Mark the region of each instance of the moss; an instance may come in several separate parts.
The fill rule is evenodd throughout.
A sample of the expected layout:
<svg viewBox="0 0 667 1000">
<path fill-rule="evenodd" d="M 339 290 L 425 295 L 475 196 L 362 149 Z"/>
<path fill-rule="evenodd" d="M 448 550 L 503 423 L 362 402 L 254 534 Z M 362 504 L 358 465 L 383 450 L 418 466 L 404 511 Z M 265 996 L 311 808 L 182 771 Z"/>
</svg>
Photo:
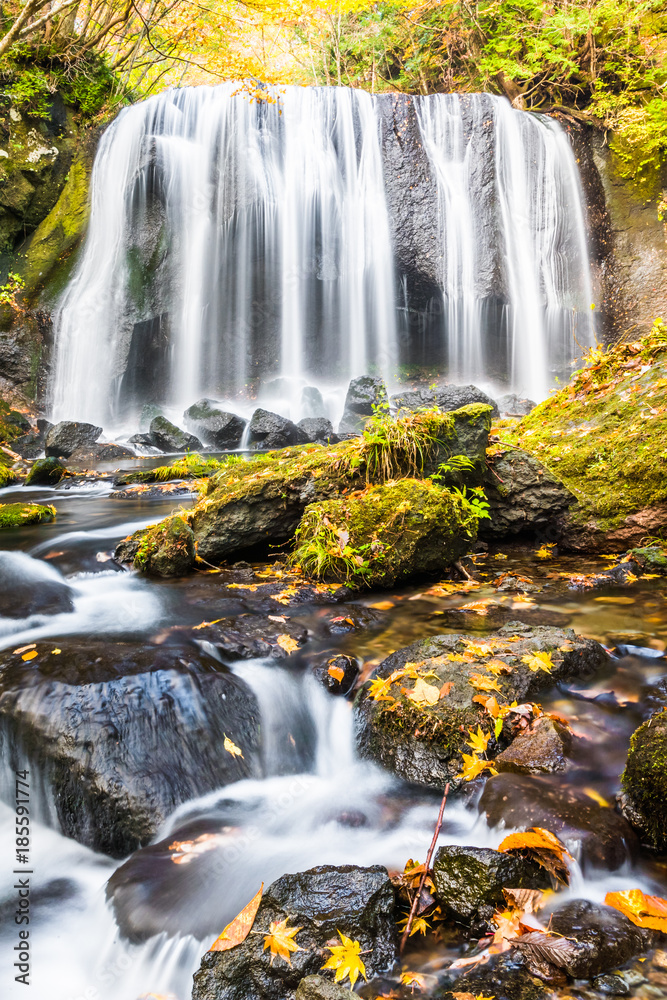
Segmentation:
<svg viewBox="0 0 667 1000">
<path fill-rule="evenodd" d="M 54 520 L 57 511 L 52 505 L 44 506 L 33 504 L 12 503 L 0 505 L 0 530 L 19 527 L 29 524 L 34 524 Z"/>
<path fill-rule="evenodd" d="M 174 479 L 192 479 L 207 478 L 226 468 L 228 464 L 233 464 L 234 460 L 241 461 L 234 456 L 221 460 L 201 456 L 197 454 L 187 454 L 169 465 L 157 467 L 153 469 L 130 473 L 116 479 L 116 486 L 162 482 Z"/>
<path fill-rule="evenodd" d="M 440 571 L 457 560 L 470 546 L 476 537 L 478 519 L 471 505 L 460 493 L 447 490 L 430 481 L 407 478 L 364 489 L 359 492 L 308 505 L 296 533 L 296 548 L 292 560 L 306 575 L 335 580 L 351 580 L 371 586 L 393 586 L 397 581 L 421 574 Z"/>
<path fill-rule="evenodd" d="M 190 571 L 195 561 L 195 550 L 194 535 L 185 517 L 174 515 L 154 527 L 138 532 L 123 542 L 117 551 L 116 556 L 120 561 L 132 561 L 135 568 L 144 574 L 163 577 L 170 577 L 182 575 Z"/>
<path fill-rule="evenodd" d="M 637 814 L 641 830 L 652 846 L 660 850 L 667 850 L 667 710 L 664 710 L 642 724 L 632 736 L 626 766 L 621 781 L 623 789 L 630 798 L 633 812 Z"/>
<path fill-rule="evenodd" d="M 66 468 L 60 459 L 53 457 L 49 457 L 34 462 L 25 480 L 25 485 L 47 485 L 56 486 L 67 473 Z"/>
<path fill-rule="evenodd" d="M 518 446 L 533 454 L 574 493 L 579 503 L 572 513 L 576 522 L 594 520 L 604 529 L 616 528 L 632 512 L 667 502 L 667 328 L 657 320 L 651 333 L 640 341 L 590 352 L 587 366 L 575 375 L 569 385 L 540 404 L 514 427 L 502 430 L 502 442 Z"/>
<path fill-rule="evenodd" d="M 0 453 L 0 488 L 3 488 L 12 484 L 18 481 L 18 477 L 7 464 L 4 464 L 5 456 Z"/>
</svg>

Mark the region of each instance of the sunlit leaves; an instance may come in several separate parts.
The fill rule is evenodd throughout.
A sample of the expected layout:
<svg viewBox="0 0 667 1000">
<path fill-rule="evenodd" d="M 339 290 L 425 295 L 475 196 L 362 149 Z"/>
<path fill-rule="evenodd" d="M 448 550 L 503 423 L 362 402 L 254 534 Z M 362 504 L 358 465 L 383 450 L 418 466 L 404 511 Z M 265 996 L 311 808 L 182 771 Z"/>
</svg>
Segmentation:
<svg viewBox="0 0 667 1000">
<path fill-rule="evenodd" d="M 340 684 L 344 680 L 345 672 L 343 668 L 334 664 L 328 665 L 327 674 Z"/>
<path fill-rule="evenodd" d="M 279 646 L 288 653 L 294 652 L 299 649 L 299 643 L 294 638 L 287 634 L 279 634 L 276 641 Z"/>
<path fill-rule="evenodd" d="M 288 917 L 283 920 L 271 922 L 269 934 L 264 936 L 264 945 L 263 950 L 270 949 L 272 966 L 276 957 L 283 958 L 291 967 L 291 959 L 290 954 L 303 949 L 294 940 L 295 936 L 303 927 L 288 927 Z"/>
<path fill-rule="evenodd" d="M 667 900 L 656 896 L 647 895 L 637 888 L 624 891 L 607 893 L 604 903 L 624 913 L 636 926 L 657 930 L 667 934 Z"/>
<path fill-rule="evenodd" d="M 409 937 L 419 933 L 425 936 L 431 928 L 427 920 L 421 916 L 415 916 L 411 926 Z M 399 930 L 404 931 L 410 918 L 407 916 L 397 923 Z"/>
<path fill-rule="evenodd" d="M 501 691 L 497 681 L 492 677 L 485 676 L 478 673 L 474 673 L 469 678 L 469 683 L 478 690 L 483 691 Z"/>
<path fill-rule="evenodd" d="M 550 673 L 554 665 L 552 659 L 551 654 L 547 652 L 539 651 L 538 652 L 527 654 L 521 657 L 521 662 L 527 665 L 531 671 L 535 672 L 541 670 Z"/>
<path fill-rule="evenodd" d="M 360 942 L 346 937 L 339 929 L 338 933 L 341 940 L 341 945 L 328 945 L 331 955 L 321 968 L 335 970 L 335 981 L 340 982 L 347 978 L 353 988 L 360 974 L 366 980 L 366 972 L 364 964 L 361 958 L 361 947 Z"/>
<path fill-rule="evenodd" d="M 413 689 L 410 691 L 404 690 L 406 697 L 414 703 L 420 706 L 432 706 L 436 704 L 440 697 L 440 688 L 425 682 L 422 678 L 418 678 Z"/>
<path fill-rule="evenodd" d="M 245 940 L 251 930 L 261 901 L 264 883 L 249 903 L 243 909 L 224 929 L 209 950 L 214 951 L 225 951 L 237 946 Z"/>
<path fill-rule="evenodd" d="M 462 754 L 463 762 L 463 769 L 457 776 L 457 778 L 470 781 L 479 776 L 484 771 L 488 769 L 492 775 L 497 773 L 491 762 L 483 759 L 474 754 L 470 755 Z"/>
<path fill-rule="evenodd" d="M 231 754 L 234 758 L 237 756 L 243 758 L 243 754 L 240 748 L 228 737 L 224 734 L 224 740 L 223 744 L 224 750 Z"/>
<path fill-rule="evenodd" d="M 469 729 L 469 738 L 466 743 L 471 747 L 474 753 L 478 754 L 482 754 L 486 752 L 490 734 L 483 732 L 479 725 L 476 733 Z"/>
<path fill-rule="evenodd" d="M 505 852 L 519 850 L 531 858 L 547 870 L 558 880 L 566 884 L 569 882 L 569 872 L 565 858 L 572 858 L 565 847 L 555 835 L 544 828 L 535 827 L 525 831 L 507 836 L 498 847 L 498 851 Z"/>
</svg>

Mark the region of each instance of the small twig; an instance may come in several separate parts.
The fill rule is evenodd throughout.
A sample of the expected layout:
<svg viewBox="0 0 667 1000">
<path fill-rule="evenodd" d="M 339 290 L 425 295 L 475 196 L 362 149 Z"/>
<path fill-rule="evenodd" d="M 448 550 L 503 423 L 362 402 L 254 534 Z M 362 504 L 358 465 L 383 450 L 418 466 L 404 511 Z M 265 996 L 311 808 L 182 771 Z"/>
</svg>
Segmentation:
<svg viewBox="0 0 667 1000">
<path fill-rule="evenodd" d="M 454 565 L 457 570 L 468 580 L 474 580 L 474 578 L 467 570 L 459 559 Z"/>
<path fill-rule="evenodd" d="M 450 783 L 448 781 L 445 788 L 432 841 L 428 851 L 422 875 L 419 884 L 416 894 L 413 900 L 407 923 L 400 942 L 399 954 L 402 954 L 410 932 L 421 894 L 430 866 L 436 843 L 439 836 L 443 820 L 443 816 L 450 787 Z"/>
</svg>

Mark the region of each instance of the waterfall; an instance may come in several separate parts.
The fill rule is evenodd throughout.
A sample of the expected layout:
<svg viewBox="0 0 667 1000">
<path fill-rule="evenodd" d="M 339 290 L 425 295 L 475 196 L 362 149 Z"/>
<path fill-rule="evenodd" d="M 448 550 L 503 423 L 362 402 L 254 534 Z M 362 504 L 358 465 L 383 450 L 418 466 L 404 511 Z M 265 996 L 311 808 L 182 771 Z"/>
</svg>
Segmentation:
<svg viewBox="0 0 667 1000">
<path fill-rule="evenodd" d="M 553 119 L 514 110 L 505 98 L 482 95 L 439 95 L 417 99 L 417 115 L 425 149 L 434 171 L 438 195 L 438 212 L 443 253 L 439 282 L 443 292 L 443 325 L 451 377 L 466 380 L 492 374 L 534 398 L 544 398 L 551 382 L 550 372 L 560 370 L 578 351 L 594 343 L 591 316 L 592 294 L 581 190 L 574 156 L 562 128 Z M 501 316 L 490 320 L 485 305 L 495 297 L 503 300 Z"/>
<path fill-rule="evenodd" d="M 371 371 L 394 381 L 400 364 L 416 361 L 416 338 L 397 318 L 417 309 L 433 333 L 423 362 L 450 378 L 492 382 L 543 398 L 553 378 L 591 338 L 589 273 L 581 194 L 575 161 L 564 132 L 549 118 L 514 111 L 506 100 L 482 94 L 409 98 L 422 133 L 418 152 L 433 177 L 434 202 L 424 206 L 424 222 L 436 231 L 440 265 L 428 306 L 411 302 L 392 242 L 396 226 L 388 205 L 387 188 L 408 184 L 386 161 L 386 142 L 402 143 L 398 129 L 385 129 L 382 113 L 390 97 L 343 88 L 266 88 L 258 101 L 232 84 L 169 90 L 123 111 L 103 135 L 93 169 L 89 233 L 76 270 L 55 311 L 55 354 L 51 385 L 51 408 L 54 419 L 86 419 L 109 427 L 134 418 L 146 401 L 181 410 L 203 395 L 241 402 L 253 398 L 259 382 L 283 376 L 294 385 L 344 386 L 350 378 Z"/>
</svg>

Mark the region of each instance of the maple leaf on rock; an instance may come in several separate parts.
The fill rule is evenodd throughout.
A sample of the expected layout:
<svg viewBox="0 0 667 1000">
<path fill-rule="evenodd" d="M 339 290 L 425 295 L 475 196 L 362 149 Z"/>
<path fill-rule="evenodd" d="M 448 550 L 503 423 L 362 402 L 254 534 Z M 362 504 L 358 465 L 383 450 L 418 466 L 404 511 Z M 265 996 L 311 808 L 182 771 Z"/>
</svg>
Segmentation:
<svg viewBox="0 0 667 1000">
<path fill-rule="evenodd" d="M 288 653 L 292 652 L 299 649 L 299 644 L 297 641 L 287 634 L 279 634 L 276 640 L 277 644 Z"/>
<path fill-rule="evenodd" d="M 486 752 L 490 734 L 485 733 L 481 730 L 481 726 L 478 725 L 477 732 L 475 733 L 471 730 L 469 730 L 469 739 L 467 743 L 472 749 L 475 754 L 481 754 Z"/>
<path fill-rule="evenodd" d="M 272 966 L 276 956 L 281 957 L 291 966 L 290 954 L 303 949 L 292 939 L 303 927 L 288 927 L 288 916 L 284 920 L 271 922 L 269 934 L 264 936 L 264 950 L 270 948 Z"/>
<path fill-rule="evenodd" d="M 209 950 L 214 951 L 225 951 L 237 946 L 246 939 L 253 925 L 262 897 L 264 882 L 253 898 L 244 908 L 224 929 Z"/>
<path fill-rule="evenodd" d="M 440 697 L 440 688 L 425 682 L 422 678 L 418 678 L 413 689 L 409 691 L 404 689 L 407 698 L 417 705 L 426 706 L 432 706 L 436 704 Z"/>
<path fill-rule="evenodd" d="M 462 754 L 463 762 L 463 769 L 457 778 L 461 778 L 466 781 L 470 781 L 480 775 L 484 770 L 488 769 L 491 774 L 498 774 L 492 763 L 481 758 L 474 754 L 470 755 Z"/>
<path fill-rule="evenodd" d="M 639 927 L 652 929 L 667 932 L 667 900 L 657 896 L 646 895 L 638 889 L 606 893 L 604 903 L 620 911 Z"/>
<path fill-rule="evenodd" d="M 554 665 L 551 656 L 548 652 L 538 652 L 531 654 L 527 654 L 522 657 L 522 662 L 528 666 L 531 671 L 535 672 L 541 670 L 550 673 Z"/>
<path fill-rule="evenodd" d="M 238 756 L 243 758 L 243 754 L 240 748 L 225 734 L 224 739 L 223 745 L 224 749 L 234 757 Z"/>
<path fill-rule="evenodd" d="M 348 977 L 353 988 L 360 974 L 366 980 L 366 972 L 364 964 L 361 958 L 361 947 L 360 943 L 347 937 L 338 929 L 338 933 L 342 943 L 338 945 L 326 945 L 332 954 L 321 968 L 335 970 L 335 981 L 339 982 Z"/>
<path fill-rule="evenodd" d="M 497 681 L 494 678 L 475 673 L 470 676 L 469 683 L 478 690 L 489 691 L 501 691 Z"/>
</svg>

